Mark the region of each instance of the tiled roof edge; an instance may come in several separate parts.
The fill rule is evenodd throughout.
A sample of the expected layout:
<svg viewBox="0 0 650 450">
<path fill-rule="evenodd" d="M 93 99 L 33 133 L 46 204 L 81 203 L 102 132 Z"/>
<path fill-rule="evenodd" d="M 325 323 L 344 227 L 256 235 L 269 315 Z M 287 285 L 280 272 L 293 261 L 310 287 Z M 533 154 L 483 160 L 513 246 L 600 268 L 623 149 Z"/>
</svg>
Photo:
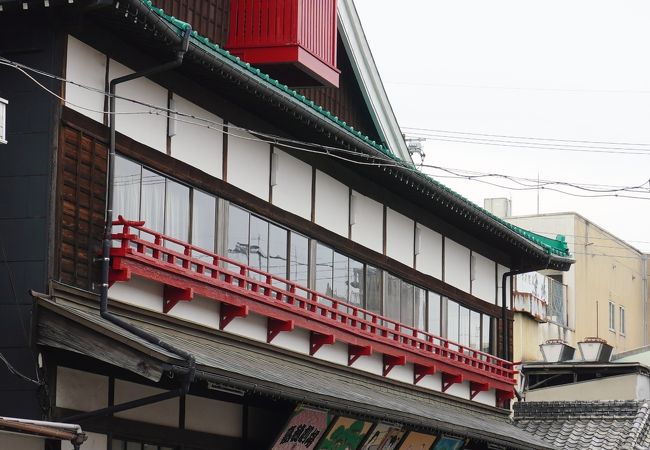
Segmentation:
<svg viewBox="0 0 650 450">
<path fill-rule="evenodd" d="M 403 168 L 414 173 L 425 181 L 444 191 L 459 200 L 478 213 L 495 221 L 511 231 L 542 248 L 548 254 L 566 258 L 570 256 L 566 242 L 562 239 L 551 239 L 516 226 L 493 214 L 419 170 L 412 164 L 407 163 L 398 158 L 389 148 L 371 139 L 316 103 L 261 71 L 261 70 L 233 55 L 228 51 L 194 30 L 191 36 L 195 42 L 221 55 L 263 81 L 273 86 L 303 104 L 346 131 L 391 159 Z M 189 24 L 165 13 L 163 9 L 154 6 L 151 0 L 138 0 L 150 10 L 176 28 L 177 34 L 180 36 L 184 30 L 188 28 Z"/>
</svg>

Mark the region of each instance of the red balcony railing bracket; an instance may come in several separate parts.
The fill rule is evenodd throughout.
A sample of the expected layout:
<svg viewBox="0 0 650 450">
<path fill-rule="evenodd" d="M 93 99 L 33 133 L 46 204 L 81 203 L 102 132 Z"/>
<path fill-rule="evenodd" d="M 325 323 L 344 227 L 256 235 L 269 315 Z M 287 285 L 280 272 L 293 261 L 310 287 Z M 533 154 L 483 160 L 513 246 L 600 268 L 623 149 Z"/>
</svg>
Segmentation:
<svg viewBox="0 0 650 450">
<path fill-rule="evenodd" d="M 233 305 L 222 302 L 220 310 L 220 322 L 219 327 L 222 331 L 234 318 L 243 318 L 248 316 L 249 312 L 248 306 L 244 305 Z"/>
<path fill-rule="evenodd" d="M 443 373 L 442 376 L 442 391 L 443 393 L 447 391 L 453 384 L 462 383 L 464 380 L 463 376 L 459 374 L 453 374 Z"/>
<path fill-rule="evenodd" d="M 406 362 L 405 356 L 401 355 L 402 356 L 396 356 L 387 354 L 383 354 L 383 376 L 387 376 L 394 367 L 399 366 L 405 366 Z"/>
<path fill-rule="evenodd" d="M 289 332 L 294 330 L 295 326 L 293 320 L 285 320 L 270 318 L 268 318 L 267 323 L 267 343 L 271 343 L 280 332 Z"/>
<path fill-rule="evenodd" d="M 515 383 L 515 369 L 512 363 L 476 349 L 463 346 L 420 329 L 342 301 L 294 282 L 146 228 L 139 222 L 130 222 L 121 218 L 113 224 L 122 227 L 122 233 L 113 233 L 113 241 L 118 243 L 111 250 L 111 283 L 139 277 L 164 286 L 163 309 L 167 314 L 179 301 L 189 301 L 198 296 L 217 302 L 220 308 L 219 329 L 223 330 L 236 318 L 245 318 L 251 313 L 267 319 L 267 341 L 272 342 L 280 332 L 301 328 L 310 333 L 309 351 L 313 356 L 323 346 L 340 342 L 348 345 L 348 365 L 352 365 L 362 356 L 369 356 L 376 352 L 383 355 L 383 374 L 387 374 L 397 365 L 414 364 L 414 383 L 420 382 L 424 376 L 439 372 L 443 373 L 443 390 L 460 380 L 486 384 L 498 391 L 509 392 Z"/>
<path fill-rule="evenodd" d="M 310 355 L 312 356 L 324 345 L 333 345 L 336 341 L 334 334 L 323 334 L 311 331 L 310 336 Z"/>
<path fill-rule="evenodd" d="M 490 387 L 489 383 L 471 382 L 470 383 L 470 400 L 473 400 L 479 392 L 489 391 Z"/>
<path fill-rule="evenodd" d="M 418 364 L 414 364 L 414 384 L 418 384 L 418 382 L 422 380 L 426 375 L 431 375 L 435 374 L 437 370 L 434 365 L 426 366 Z"/>
<path fill-rule="evenodd" d="M 373 351 L 372 346 L 362 346 L 350 344 L 348 346 L 348 366 L 351 366 L 359 357 L 364 356 L 368 356 L 372 355 Z"/>
<path fill-rule="evenodd" d="M 179 288 L 169 285 L 165 284 L 163 294 L 163 311 L 165 314 L 169 313 L 172 308 L 180 301 L 190 301 L 194 298 L 194 293 L 192 288 Z"/>
<path fill-rule="evenodd" d="M 496 398 L 497 406 L 504 406 L 507 401 L 515 397 L 514 388 L 513 388 L 509 390 L 505 390 L 497 389 L 496 392 Z"/>
</svg>

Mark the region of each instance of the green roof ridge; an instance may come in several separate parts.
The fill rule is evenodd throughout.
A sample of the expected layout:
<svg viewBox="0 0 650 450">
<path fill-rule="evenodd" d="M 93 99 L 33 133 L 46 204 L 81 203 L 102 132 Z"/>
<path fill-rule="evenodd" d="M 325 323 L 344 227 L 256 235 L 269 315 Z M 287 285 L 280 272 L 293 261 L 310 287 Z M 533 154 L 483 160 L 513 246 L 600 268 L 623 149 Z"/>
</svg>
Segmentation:
<svg viewBox="0 0 650 450">
<path fill-rule="evenodd" d="M 378 143 L 360 131 L 355 129 L 321 106 L 250 64 L 245 62 L 217 44 L 212 42 L 206 37 L 194 30 L 191 34 L 191 38 L 196 42 L 218 53 L 267 83 L 280 89 L 319 114 L 329 119 L 354 136 L 362 140 L 403 167 L 411 170 L 426 181 L 433 184 L 460 199 L 479 212 L 484 214 L 516 233 L 541 247 L 548 253 L 564 257 L 569 256 L 568 248 L 563 236 L 558 236 L 559 239 L 553 239 L 534 233 L 512 224 L 486 210 L 418 169 L 414 164 L 405 162 L 398 157 L 387 147 Z M 189 24 L 165 13 L 163 9 L 154 6 L 152 0 L 139 0 L 153 12 L 176 28 L 179 37 Z"/>
</svg>

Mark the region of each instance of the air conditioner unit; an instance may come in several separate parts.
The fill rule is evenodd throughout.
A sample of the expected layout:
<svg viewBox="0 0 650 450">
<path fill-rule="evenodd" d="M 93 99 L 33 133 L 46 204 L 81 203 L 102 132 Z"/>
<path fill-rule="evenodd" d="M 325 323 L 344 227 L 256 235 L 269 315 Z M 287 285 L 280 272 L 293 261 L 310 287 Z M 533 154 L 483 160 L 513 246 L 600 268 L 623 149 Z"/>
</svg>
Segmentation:
<svg viewBox="0 0 650 450">
<path fill-rule="evenodd" d="M 0 144 L 7 144 L 6 135 L 6 113 L 8 101 L 0 97 Z"/>
</svg>

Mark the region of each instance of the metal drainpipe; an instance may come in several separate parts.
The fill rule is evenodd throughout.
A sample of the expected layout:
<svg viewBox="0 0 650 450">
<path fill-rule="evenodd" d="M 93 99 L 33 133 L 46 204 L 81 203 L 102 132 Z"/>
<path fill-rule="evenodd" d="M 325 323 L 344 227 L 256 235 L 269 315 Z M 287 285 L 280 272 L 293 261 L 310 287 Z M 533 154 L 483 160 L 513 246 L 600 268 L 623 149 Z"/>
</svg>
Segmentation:
<svg viewBox="0 0 650 450">
<path fill-rule="evenodd" d="M 648 345 L 648 293 L 648 254 L 643 254 L 642 257 L 643 277 L 642 280 L 642 289 L 643 319 L 643 328 L 644 336 L 643 340 L 644 346 Z"/>
<path fill-rule="evenodd" d="M 109 84 L 110 102 L 109 110 L 110 128 L 110 140 L 106 176 L 106 191 L 105 230 L 103 242 L 101 275 L 100 312 L 101 317 L 153 344 L 179 356 L 187 361 L 188 373 L 182 388 L 186 394 L 194 378 L 196 365 L 194 356 L 163 341 L 159 338 L 135 326 L 112 314 L 108 310 L 108 295 L 113 213 L 112 209 L 116 138 L 115 103 L 115 89 L 118 84 L 139 78 L 164 72 L 180 66 L 189 47 L 189 41 L 192 30 L 188 24 L 181 37 L 181 45 L 174 60 L 145 70 L 111 80 Z"/>
<path fill-rule="evenodd" d="M 502 333 L 503 337 L 502 348 L 502 359 L 509 360 L 509 336 L 507 322 L 507 312 L 508 310 L 506 302 L 506 285 L 507 277 L 529 272 L 546 269 L 549 267 L 551 260 L 551 255 L 549 255 L 545 266 L 534 267 L 514 270 L 506 272 L 502 275 Z"/>
</svg>

